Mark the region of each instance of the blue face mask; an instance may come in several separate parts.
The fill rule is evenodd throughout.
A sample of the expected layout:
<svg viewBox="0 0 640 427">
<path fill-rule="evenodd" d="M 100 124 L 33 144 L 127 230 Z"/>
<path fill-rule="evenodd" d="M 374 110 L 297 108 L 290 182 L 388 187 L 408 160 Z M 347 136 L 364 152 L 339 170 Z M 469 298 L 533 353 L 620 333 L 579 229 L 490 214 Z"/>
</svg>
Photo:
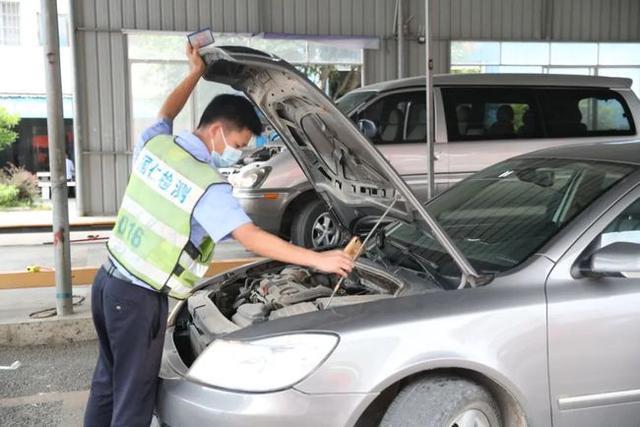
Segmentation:
<svg viewBox="0 0 640 427">
<path fill-rule="evenodd" d="M 238 161 L 242 155 L 242 150 L 233 147 L 228 144 L 222 128 L 221 133 L 225 146 L 222 154 L 218 154 L 217 152 L 213 151 L 211 154 L 211 162 L 214 166 L 219 167 L 229 167 L 235 165 Z"/>
</svg>

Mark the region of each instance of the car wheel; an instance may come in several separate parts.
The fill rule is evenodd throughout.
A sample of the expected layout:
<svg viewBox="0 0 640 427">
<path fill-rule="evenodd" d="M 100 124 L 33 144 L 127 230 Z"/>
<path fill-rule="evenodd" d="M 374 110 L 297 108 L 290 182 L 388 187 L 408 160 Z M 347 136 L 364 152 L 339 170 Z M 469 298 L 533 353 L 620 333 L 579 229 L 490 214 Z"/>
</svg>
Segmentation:
<svg viewBox="0 0 640 427">
<path fill-rule="evenodd" d="M 380 426 L 389 427 L 502 427 L 499 409 L 491 394 L 483 387 L 471 381 L 459 377 L 439 376 L 417 380 L 403 388 L 393 401 L 384 416 Z"/>
<path fill-rule="evenodd" d="M 303 207 L 293 220 L 291 230 L 291 239 L 294 244 L 308 248 L 320 249 L 339 244 L 341 237 L 340 229 L 336 220 L 328 211 L 327 205 L 321 200 L 312 200 Z"/>
</svg>

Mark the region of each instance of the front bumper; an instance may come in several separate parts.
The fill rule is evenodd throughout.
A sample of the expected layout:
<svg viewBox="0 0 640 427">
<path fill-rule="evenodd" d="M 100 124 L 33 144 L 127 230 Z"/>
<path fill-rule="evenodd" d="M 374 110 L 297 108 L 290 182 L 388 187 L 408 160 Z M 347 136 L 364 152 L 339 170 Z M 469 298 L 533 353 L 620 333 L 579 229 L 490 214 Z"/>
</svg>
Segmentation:
<svg viewBox="0 0 640 427">
<path fill-rule="evenodd" d="M 375 393 L 307 394 L 292 388 L 278 392 L 266 393 L 251 393 L 233 392 L 210 387 L 191 382 L 184 377 L 188 369 L 182 361 L 176 347 L 173 337 L 174 327 L 169 327 L 166 332 L 162 365 L 160 372 L 156 410 L 156 414 L 162 427 L 199 427 L 211 425 L 230 427 L 258 426 L 263 427 L 297 427 L 301 426 L 316 427 L 326 427 L 353 426 L 367 407 L 379 395 Z"/>
<path fill-rule="evenodd" d="M 286 208 L 296 194 L 282 191 L 254 190 L 234 189 L 233 193 L 243 209 L 256 225 L 265 230 L 275 234 L 280 234 L 282 230 L 282 222 Z"/>
<path fill-rule="evenodd" d="M 231 427 L 259 426 L 264 427 L 297 427 L 301 426 L 314 427 L 326 427 L 353 426 L 366 406 L 375 399 L 376 395 L 370 394 L 338 394 L 308 395 L 293 389 L 270 393 L 239 393 L 210 388 L 181 379 L 175 380 L 160 380 L 157 405 L 157 415 L 161 425 L 169 427 L 184 426 L 202 427 L 208 425 L 217 425 Z"/>
</svg>

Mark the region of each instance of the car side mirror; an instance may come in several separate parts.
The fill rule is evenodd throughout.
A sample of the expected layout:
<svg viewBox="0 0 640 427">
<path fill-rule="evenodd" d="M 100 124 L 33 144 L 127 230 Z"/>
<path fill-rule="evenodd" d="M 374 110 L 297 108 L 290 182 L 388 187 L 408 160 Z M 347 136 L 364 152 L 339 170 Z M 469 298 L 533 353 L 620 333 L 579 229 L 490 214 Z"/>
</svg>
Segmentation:
<svg viewBox="0 0 640 427">
<path fill-rule="evenodd" d="M 376 125 L 373 121 L 366 119 L 362 119 L 357 122 L 357 125 L 359 129 L 365 136 L 369 138 L 373 138 L 377 136 L 378 132 L 377 126 Z"/>
<path fill-rule="evenodd" d="M 587 264 L 587 273 L 595 275 L 635 275 L 640 274 L 640 244 L 625 242 L 617 242 L 606 246 L 596 251 L 590 258 Z"/>
</svg>

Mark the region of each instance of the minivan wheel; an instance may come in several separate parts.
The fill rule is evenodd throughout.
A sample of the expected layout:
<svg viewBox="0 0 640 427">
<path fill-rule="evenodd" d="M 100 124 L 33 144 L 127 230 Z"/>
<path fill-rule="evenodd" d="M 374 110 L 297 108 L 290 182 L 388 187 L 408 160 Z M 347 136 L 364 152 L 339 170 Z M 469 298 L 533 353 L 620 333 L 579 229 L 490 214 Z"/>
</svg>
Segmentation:
<svg viewBox="0 0 640 427">
<path fill-rule="evenodd" d="M 328 208 L 324 201 L 320 200 L 312 200 L 304 206 L 293 220 L 291 228 L 291 239 L 294 244 L 308 248 L 320 249 L 335 245 L 339 243 L 341 238 L 341 233 L 337 222 L 333 216 L 328 212 Z"/>
<path fill-rule="evenodd" d="M 489 392 L 481 386 L 471 381 L 462 378 L 450 376 L 439 376 L 416 380 L 403 388 L 392 402 L 384 416 L 380 426 L 389 427 L 502 427 L 498 406 Z"/>
</svg>

